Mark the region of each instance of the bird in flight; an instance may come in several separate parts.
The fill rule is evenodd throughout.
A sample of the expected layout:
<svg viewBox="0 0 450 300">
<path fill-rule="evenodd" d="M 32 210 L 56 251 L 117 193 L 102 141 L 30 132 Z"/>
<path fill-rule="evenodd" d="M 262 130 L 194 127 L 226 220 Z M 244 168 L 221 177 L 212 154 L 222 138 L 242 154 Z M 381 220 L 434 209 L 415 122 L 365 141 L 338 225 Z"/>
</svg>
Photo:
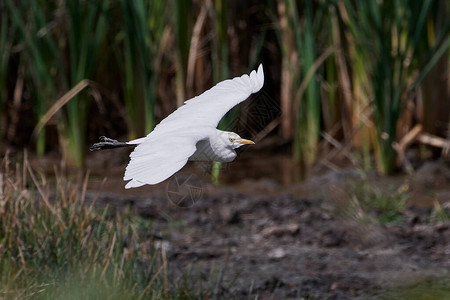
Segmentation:
<svg viewBox="0 0 450 300">
<path fill-rule="evenodd" d="M 124 188 L 132 188 L 160 183 L 181 169 L 189 161 L 207 161 L 230 162 L 234 160 L 237 155 L 235 150 L 245 144 L 255 144 L 250 140 L 244 139 L 234 132 L 223 131 L 216 128 L 222 118 L 231 108 L 244 101 L 252 94 L 257 92 L 262 88 L 264 81 L 263 66 L 259 65 L 258 70 L 232 79 L 222 81 L 200 95 L 188 100 L 181 106 L 159 123 L 147 136 L 126 142 L 121 142 L 103 136 L 99 138 L 99 142 L 92 145 L 89 150 L 94 151 L 122 147 L 135 146 L 134 150 L 130 155 L 130 161 L 126 168 L 123 179 L 128 182 Z"/>
</svg>

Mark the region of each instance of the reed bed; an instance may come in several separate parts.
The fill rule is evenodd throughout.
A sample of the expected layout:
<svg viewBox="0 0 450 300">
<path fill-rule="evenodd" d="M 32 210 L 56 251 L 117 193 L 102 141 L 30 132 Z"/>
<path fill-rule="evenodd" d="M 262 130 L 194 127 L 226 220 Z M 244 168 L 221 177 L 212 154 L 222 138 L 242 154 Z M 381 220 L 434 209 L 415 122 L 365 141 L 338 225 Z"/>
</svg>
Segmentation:
<svg viewBox="0 0 450 300">
<path fill-rule="evenodd" d="M 355 150 L 362 159 L 351 162 L 370 170 L 374 156 L 379 173 L 389 174 L 402 164 L 402 153 L 394 150 L 393 144 L 400 142 L 416 125 L 423 125 L 424 131 L 438 138 L 445 149 L 449 121 L 448 86 L 450 47 L 450 20 L 446 17 L 450 12 L 450 5 L 445 1 L 380 1 L 314 0 L 300 1 L 276 0 L 257 3 L 230 3 L 226 1 L 195 1 L 191 0 L 160 2 L 110 0 L 97 3 L 85 0 L 52 2 L 7 0 L 2 4 L 0 38 L 0 98 L 1 136 L 5 141 L 14 144 L 14 129 L 21 122 L 19 112 L 26 106 L 32 113 L 25 131 L 31 132 L 54 104 L 84 79 L 96 83 L 99 90 L 85 89 L 72 96 L 39 131 L 33 149 L 40 155 L 56 146 L 46 139 L 56 130 L 58 145 L 71 165 L 82 166 L 87 142 L 99 135 L 108 134 L 90 123 L 90 119 L 98 117 L 98 110 L 92 107 L 92 100 L 107 102 L 114 96 L 123 110 L 129 138 L 145 135 L 162 118 L 188 98 L 211 86 L 215 82 L 247 72 L 261 62 L 265 64 L 266 82 L 265 92 L 279 104 L 283 114 L 276 134 L 292 143 L 293 158 L 307 168 L 343 149 Z M 230 128 L 239 115 L 238 108 L 226 116 L 220 126 Z M 410 145 L 419 138 L 402 145 Z"/>
<path fill-rule="evenodd" d="M 283 45 L 284 56 L 287 60 L 285 67 L 292 78 L 288 78 L 287 81 L 292 83 L 291 92 L 288 96 L 293 98 L 293 105 L 289 105 L 295 113 L 294 148 L 293 146 L 294 157 L 299 161 L 303 161 L 306 166 L 311 166 L 314 162 L 316 158 L 317 146 L 320 135 L 321 99 L 319 85 L 317 78 L 316 64 L 318 57 L 318 46 L 315 42 L 315 38 L 320 35 L 323 12 L 323 6 L 313 11 L 313 1 L 304 1 L 299 8 L 295 1 L 278 1 L 279 19 L 286 23 L 279 27 L 281 39 L 287 44 L 292 43 L 291 45 Z M 303 11 L 303 15 L 299 14 Z"/>
<path fill-rule="evenodd" d="M 348 43 L 354 50 L 352 61 L 361 71 L 355 75 L 354 83 L 361 92 L 359 97 L 360 107 L 371 106 L 373 126 L 375 130 L 372 141 L 379 171 L 383 174 L 391 174 L 395 165 L 395 153 L 391 145 L 399 138 L 397 133 L 400 115 L 407 109 L 407 102 L 414 101 L 414 94 L 423 79 L 434 65 L 442 54 L 443 49 L 448 49 L 448 36 L 436 36 L 431 32 L 427 32 L 426 27 L 435 28 L 436 13 L 433 9 L 432 1 L 415 2 L 391 1 L 383 1 L 379 3 L 375 0 L 358 2 L 346 1 L 340 7 L 340 12 L 348 33 Z"/>
<path fill-rule="evenodd" d="M 162 56 L 161 51 L 164 47 L 163 35 L 167 26 L 165 16 L 168 10 L 167 2 L 150 1 L 128 1 L 124 0 L 120 2 L 120 10 L 122 14 L 122 24 L 123 28 L 119 34 L 123 45 L 118 51 L 124 57 L 120 59 L 121 65 L 121 79 L 123 86 L 125 107 L 127 111 L 127 115 L 130 120 L 129 137 L 131 139 L 140 137 L 152 130 L 155 123 L 155 109 L 157 94 L 156 90 L 159 71 Z"/>
</svg>

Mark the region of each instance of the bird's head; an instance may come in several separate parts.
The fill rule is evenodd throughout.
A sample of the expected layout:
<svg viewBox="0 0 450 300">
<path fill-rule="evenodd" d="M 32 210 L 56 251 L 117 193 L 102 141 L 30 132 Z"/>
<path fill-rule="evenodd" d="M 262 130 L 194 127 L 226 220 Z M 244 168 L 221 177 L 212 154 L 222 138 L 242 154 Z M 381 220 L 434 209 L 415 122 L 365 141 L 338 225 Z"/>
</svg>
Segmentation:
<svg viewBox="0 0 450 300">
<path fill-rule="evenodd" d="M 231 146 L 232 149 L 235 149 L 247 144 L 255 144 L 253 141 L 241 138 L 239 135 L 233 132 L 225 132 L 225 138 L 227 139 L 226 143 Z"/>
</svg>

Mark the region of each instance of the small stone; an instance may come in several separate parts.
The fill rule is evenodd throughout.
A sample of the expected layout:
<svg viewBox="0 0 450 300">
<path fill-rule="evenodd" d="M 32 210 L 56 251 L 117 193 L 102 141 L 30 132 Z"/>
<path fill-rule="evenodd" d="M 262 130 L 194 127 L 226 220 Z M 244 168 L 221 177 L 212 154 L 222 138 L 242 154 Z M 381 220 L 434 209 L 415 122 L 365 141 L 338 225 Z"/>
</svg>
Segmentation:
<svg viewBox="0 0 450 300">
<path fill-rule="evenodd" d="M 262 235 L 265 237 L 273 236 L 280 237 L 286 235 L 294 235 L 298 233 L 300 229 L 300 228 L 298 224 L 290 223 L 292 224 L 277 225 L 266 228 L 262 231 Z"/>
<path fill-rule="evenodd" d="M 276 259 L 280 259 L 286 256 L 286 253 L 284 249 L 282 248 L 276 248 L 269 252 L 268 256 L 271 258 Z"/>
<path fill-rule="evenodd" d="M 225 224 L 239 224 L 241 221 L 241 215 L 238 210 L 227 208 L 229 207 L 225 207 L 220 211 L 220 215 L 222 219 Z"/>
</svg>

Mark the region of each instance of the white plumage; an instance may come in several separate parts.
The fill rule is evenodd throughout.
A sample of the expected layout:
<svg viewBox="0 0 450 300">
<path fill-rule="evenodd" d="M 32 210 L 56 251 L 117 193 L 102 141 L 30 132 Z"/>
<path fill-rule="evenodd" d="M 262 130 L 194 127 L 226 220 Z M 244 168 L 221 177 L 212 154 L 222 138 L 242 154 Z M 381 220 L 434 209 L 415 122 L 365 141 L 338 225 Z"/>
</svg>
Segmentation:
<svg viewBox="0 0 450 300">
<path fill-rule="evenodd" d="M 123 179 L 128 182 L 125 187 L 130 188 L 137 187 L 147 184 L 157 184 L 168 178 L 183 167 L 190 160 L 199 160 L 229 162 L 236 157 L 235 149 L 245 144 L 250 144 L 254 142 L 240 138 L 236 133 L 216 129 L 222 117 L 232 108 L 249 97 L 252 93 L 256 93 L 262 88 L 264 81 L 263 67 L 260 65 L 257 72 L 253 70 L 250 74 L 223 81 L 198 96 L 184 102 L 184 104 L 163 120 L 145 137 L 127 142 L 125 145 L 138 145 L 130 155 L 130 160 Z M 109 147 L 99 147 L 93 150 L 105 149 Z"/>
</svg>

